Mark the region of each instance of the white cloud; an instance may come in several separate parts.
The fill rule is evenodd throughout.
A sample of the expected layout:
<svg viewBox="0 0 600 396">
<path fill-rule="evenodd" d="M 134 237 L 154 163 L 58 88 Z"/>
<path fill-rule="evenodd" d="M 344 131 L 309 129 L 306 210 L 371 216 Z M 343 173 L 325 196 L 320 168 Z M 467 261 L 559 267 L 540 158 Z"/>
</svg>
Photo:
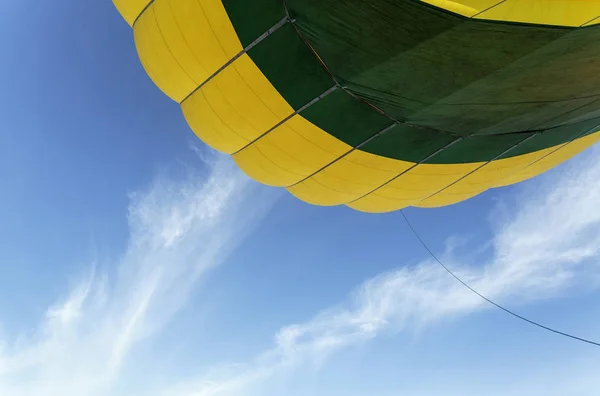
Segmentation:
<svg viewBox="0 0 600 396">
<path fill-rule="evenodd" d="M 443 256 L 443 260 L 455 269 L 458 275 L 482 293 L 497 301 L 518 305 L 532 300 L 556 297 L 575 286 L 599 286 L 589 282 L 600 274 L 600 212 L 597 208 L 600 196 L 600 158 L 589 156 L 572 166 L 564 168 L 558 179 L 547 180 L 544 184 L 536 183 L 519 196 L 515 212 L 495 227 L 486 262 L 467 266 L 461 265 L 450 249 Z M 204 376 L 176 386 L 168 395 L 191 396 L 220 396 L 265 394 L 260 385 L 264 382 L 283 375 L 291 369 L 307 365 L 321 364 L 332 354 L 344 348 L 365 342 L 385 332 L 396 332 L 466 315 L 491 307 L 459 284 L 435 263 L 428 259 L 413 268 L 406 267 L 382 274 L 365 282 L 341 305 L 324 311 L 308 321 L 283 327 L 274 337 L 274 347 L 246 365 L 238 368 L 224 377 Z"/>
<path fill-rule="evenodd" d="M 137 394 L 164 396 L 237 396 L 262 394 L 262 386 L 287 375 L 300 367 L 324 364 L 331 355 L 345 348 L 367 342 L 383 333 L 398 332 L 470 314 L 490 307 L 458 284 L 431 260 L 379 275 L 363 283 L 340 305 L 327 309 L 307 321 L 286 326 L 274 335 L 273 347 L 247 363 L 215 368 L 188 379 L 166 378 L 163 388 L 149 391 L 140 382 L 120 388 L 128 361 L 138 344 L 151 341 L 186 302 L 188 294 L 202 275 L 225 259 L 230 251 L 264 212 L 270 200 L 255 196 L 247 179 L 231 169 L 229 163 L 216 163 L 203 183 L 192 180 L 182 184 L 160 180 L 146 193 L 133 195 L 129 214 L 131 234 L 127 249 L 117 264 L 117 274 L 111 278 L 97 269 L 62 302 L 49 309 L 45 319 L 36 333 L 0 347 L 0 394 L 32 396 L 45 395 L 74 395 Z M 461 264 L 449 247 L 442 257 L 460 276 L 489 297 L 514 306 L 528 301 L 555 297 L 575 286 L 597 287 L 600 247 L 600 211 L 595 210 L 600 198 L 600 160 L 590 156 L 575 166 L 564 168 L 559 177 L 544 184 L 536 183 L 519 195 L 515 211 L 496 224 L 483 263 Z"/>
<path fill-rule="evenodd" d="M 58 395 L 67 396 L 119 394 L 125 366 L 137 345 L 157 334 L 183 305 L 195 284 L 207 271 L 223 262 L 229 253 L 266 211 L 273 199 L 268 192 L 255 190 L 255 185 L 239 172 L 229 160 L 205 160 L 209 172 L 201 177 L 193 176 L 182 182 L 175 182 L 160 177 L 147 192 L 132 194 L 129 215 L 130 238 L 126 250 L 114 265 L 117 273 L 110 277 L 95 266 L 87 279 L 74 287 L 68 298 L 48 309 L 45 319 L 32 335 L 25 335 L 13 342 L 4 341 L 0 350 L 0 394 L 25 396 Z"/>
</svg>

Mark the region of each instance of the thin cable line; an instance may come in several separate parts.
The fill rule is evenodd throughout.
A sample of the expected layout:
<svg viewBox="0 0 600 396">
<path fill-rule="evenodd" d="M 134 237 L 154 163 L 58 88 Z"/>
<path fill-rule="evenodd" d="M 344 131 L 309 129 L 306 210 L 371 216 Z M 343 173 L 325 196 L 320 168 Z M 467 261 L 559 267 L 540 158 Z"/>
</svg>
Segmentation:
<svg viewBox="0 0 600 396">
<path fill-rule="evenodd" d="M 506 308 L 483 295 L 473 288 L 459 277 L 438 259 L 438 258 L 419 235 L 408 219 L 403 210 L 399 211 L 413 234 L 423 247 L 439 265 L 455 279 L 472 292 L 489 303 L 507 313 L 517 318 L 530 324 L 551 332 L 560 335 L 582 342 L 595 346 L 600 347 L 600 343 L 583 338 L 575 336 L 571 334 L 560 331 L 544 325 L 524 317 Z"/>
</svg>

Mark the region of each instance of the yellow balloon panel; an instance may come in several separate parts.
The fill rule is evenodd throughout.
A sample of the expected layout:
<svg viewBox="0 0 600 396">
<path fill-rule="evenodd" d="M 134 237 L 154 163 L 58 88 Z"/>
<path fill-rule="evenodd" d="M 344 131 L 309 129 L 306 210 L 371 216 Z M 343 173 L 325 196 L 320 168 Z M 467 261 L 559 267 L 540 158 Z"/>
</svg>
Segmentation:
<svg viewBox="0 0 600 396">
<path fill-rule="evenodd" d="M 144 9 L 150 2 L 152 0 L 113 0 L 113 3 L 130 26 L 131 27 L 136 19 Z"/>
<path fill-rule="evenodd" d="M 156 85 L 168 96 L 172 99 L 178 102 L 187 96 L 197 85 L 195 81 L 185 71 L 174 56 L 160 30 L 157 18 L 155 14 L 156 2 L 148 8 L 138 20 L 135 25 L 134 32 L 134 36 L 140 60 L 145 69 Z"/>
<path fill-rule="evenodd" d="M 227 62 L 243 49 L 240 42 L 223 6 L 219 0 L 155 0 L 144 12 L 135 23 L 134 34 L 140 60 L 154 82 L 164 93 L 175 101 L 180 102 Z"/>
<path fill-rule="evenodd" d="M 221 99 L 222 95 L 215 99 L 214 95 L 208 99 L 204 90 L 199 90 L 189 97 L 182 105 L 183 113 L 192 131 L 204 142 L 210 146 L 222 152 L 230 154 L 240 149 L 251 142 L 251 139 L 239 133 L 240 131 L 231 127 L 243 121 L 235 118 L 233 112 L 227 113 L 227 103 Z"/>
<path fill-rule="evenodd" d="M 247 54 L 244 54 L 200 88 L 182 103 L 183 112 L 191 127 L 200 138 L 216 149 L 231 154 L 239 150 L 292 114 L 294 110 L 280 95 L 252 61 Z"/>
<path fill-rule="evenodd" d="M 408 162 L 386 158 L 358 150 L 355 150 L 309 178 L 294 186 L 287 188 L 291 193 L 302 200 L 315 204 L 327 206 L 345 204 L 364 195 L 390 180 L 397 174 L 409 168 L 413 164 Z"/>
<path fill-rule="evenodd" d="M 298 114 L 234 155 L 234 159 L 241 169 L 253 178 L 265 184 L 283 187 L 292 185 L 304 179 L 338 158 L 351 148 L 307 121 Z"/>
<path fill-rule="evenodd" d="M 422 1 L 445 10 L 471 18 L 494 20 L 508 22 L 517 22 L 534 24 L 568 26 L 576 27 L 585 25 L 600 15 L 600 0 L 422 0 Z"/>
<path fill-rule="evenodd" d="M 496 181 L 494 187 L 506 186 L 524 181 L 541 174 L 568 160 L 596 143 L 600 140 L 600 131 L 566 144 L 544 150 L 545 155 L 532 162 L 510 176 Z"/>
<path fill-rule="evenodd" d="M 233 60 L 243 49 L 221 0 L 157 0 L 148 6 L 149 0 L 113 0 L 130 25 L 135 19 L 134 35 L 141 62 L 154 83 L 170 97 L 181 104 L 185 118 L 196 135 L 210 146 L 232 155 L 237 164 L 252 178 L 269 185 L 285 187 L 298 198 L 316 205 L 347 205 L 355 209 L 368 212 L 388 212 L 410 206 L 433 207 L 451 204 L 471 197 L 493 187 L 515 183 L 537 175 L 568 159 L 599 139 L 598 133 L 570 143 L 516 157 L 489 162 L 446 164 L 420 164 L 387 158 L 355 149 L 298 115 L 246 53 Z M 555 0 L 507 1 L 485 0 L 424 0 L 432 5 L 470 17 L 500 20 L 575 26 L 587 23 L 600 13 L 600 0 Z"/>
<path fill-rule="evenodd" d="M 446 187 L 475 169 L 481 165 L 481 163 L 471 163 L 467 164 L 446 164 L 442 165 L 434 164 L 425 164 L 417 165 L 405 173 L 398 176 L 393 180 L 370 194 L 359 199 L 349 204 L 349 206 L 358 210 L 369 212 L 386 212 L 401 209 L 407 206 L 416 204 L 422 200 Z M 379 206 L 382 201 L 387 204 L 384 206 Z"/>
<path fill-rule="evenodd" d="M 499 3 L 501 0 L 457 0 L 453 1 L 447 0 L 422 0 L 422 1 L 437 7 L 468 17 L 472 17 L 485 10 Z"/>
<path fill-rule="evenodd" d="M 600 0 L 506 0 L 478 15 L 477 18 L 504 21 L 508 21 L 549 25 L 554 25 L 578 27 L 583 25 L 597 17 L 600 13 Z"/>
<path fill-rule="evenodd" d="M 292 184 L 306 177 L 309 173 L 305 164 L 292 157 L 275 145 L 263 142 L 262 144 L 252 144 L 242 151 L 232 156 L 239 167 L 250 177 L 267 185 L 280 187 Z"/>
</svg>

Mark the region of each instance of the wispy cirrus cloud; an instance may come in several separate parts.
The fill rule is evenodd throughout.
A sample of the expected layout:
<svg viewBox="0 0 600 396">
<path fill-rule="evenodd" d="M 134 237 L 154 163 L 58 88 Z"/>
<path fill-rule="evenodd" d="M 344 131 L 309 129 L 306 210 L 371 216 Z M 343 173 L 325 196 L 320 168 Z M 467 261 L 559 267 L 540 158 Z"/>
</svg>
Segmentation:
<svg viewBox="0 0 600 396">
<path fill-rule="evenodd" d="M 362 283 L 339 304 L 326 309 L 307 320 L 285 326 L 273 335 L 273 346 L 247 362 L 215 367 L 187 378 L 164 378 L 163 387 L 147 390 L 140 381 L 121 387 L 127 364 L 136 346 L 151 342 L 185 303 L 189 294 L 203 274 L 224 261 L 230 251 L 261 216 L 271 200 L 255 195 L 254 185 L 232 168 L 230 162 L 216 162 L 203 182 L 174 183 L 161 179 L 147 192 L 133 195 L 129 215 L 131 236 L 125 252 L 116 265 L 117 273 L 111 277 L 97 268 L 63 301 L 52 306 L 35 334 L 0 347 L 0 394 L 33 396 L 53 394 L 69 395 L 142 394 L 152 396 L 251 396 L 264 394 L 265 386 L 304 367 L 326 363 L 331 356 L 346 348 L 366 343 L 385 333 L 398 333 L 446 320 L 460 318 L 488 308 L 486 304 L 466 290 L 428 258 L 414 266 L 400 263 L 397 270 L 383 273 Z M 600 199 L 600 160 L 591 155 L 540 186 L 538 182 L 533 190 L 521 189 L 514 210 L 493 226 L 493 236 L 480 263 L 461 262 L 450 246 L 441 258 L 478 290 L 496 300 L 513 305 L 523 304 L 535 299 L 555 298 L 577 286 L 599 287 L 600 211 L 594 210 Z M 514 394 L 526 394 L 517 389 Z"/>
<path fill-rule="evenodd" d="M 524 304 L 532 300 L 554 298 L 578 286 L 593 288 L 600 286 L 597 281 L 600 270 L 600 212 L 597 208 L 600 196 L 600 158 L 593 155 L 580 160 L 577 164 L 563 168 L 559 177 L 520 191 L 515 210 L 495 226 L 484 263 L 463 263 L 450 249 L 443 254 L 443 260 L 476 289 L 494 300 L 513 305 Z M 394 271 L 384 273 L 364 282 L 339 305 L 325 310 L 309 320 L 283 327 L 274 336 L 273 347 L 253 360 L 219 375 L 203 375 L 178 384 L 163 394 L 170 396 L 202 396 L 257 395 L 264 394 L 263 386 L 278 377 L 285 377 L 290 371 L 307 365 L 322 364 L 332 355 L 345 348 L 364 343 L 386 332 L 400 332 L 451 318 L 459 318 L 491 307 L 455 281 L 438 265 L 428 258 L 414 267 L 403 266 Z M 600 386 L 597 380 L 593 386 Z"/>
<path fill-rule="evenodd" d="M 75 286 L 68 297 L 50 307 L 43 321 L 32 335 L 22 336 L 13 342 L 4 341 L 0 350 L 0 394 L 25 396 L 50 395 L 94 395 L 121 394 L 124 368 L 136 346 L 158 334 L 185 303 L 190 292 L 204 274 L 224 261 L 230 252 L 264 214 L 273 200 L 268 191 L 255 191 L 256 186 L 237 170 L 231 161 L 215 158 L 205 159 L 207 174 L 193 176 L 179 182 L 159 177 L 148 191 L 132 194 L 128 217 L 130 234 L 126 250 L 113 266 L 117 272 L 110 276 L 95 265 L 84 280 Z"/>
</svg>

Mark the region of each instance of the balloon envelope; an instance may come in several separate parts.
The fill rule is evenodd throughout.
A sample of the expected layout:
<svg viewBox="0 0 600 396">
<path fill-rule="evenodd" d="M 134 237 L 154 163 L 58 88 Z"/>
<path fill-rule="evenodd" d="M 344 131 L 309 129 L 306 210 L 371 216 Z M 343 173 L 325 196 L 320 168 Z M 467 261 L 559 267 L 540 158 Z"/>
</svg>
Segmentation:
<svg viewBox="0 0 600 396">
<path fill-rule="evenodd" d="M 301 200 L 318 205 L 346 205 L 365 212 L 388 212 L 408 206 L 435 207 L 461 202 L 490 188 L 511 184 L 533 177 L 572 157 L 600 139 L 600 54 L 600 1 L 542 0 L 426 0 L 113 0 L 126 21 L 132 26 L 139 57 L 150 78 L 167 95 L 180 104 L 192 131 L 207 144 L 230 155 L 250 177 L 268 185 L 284 187 Z"/>
</svg>

